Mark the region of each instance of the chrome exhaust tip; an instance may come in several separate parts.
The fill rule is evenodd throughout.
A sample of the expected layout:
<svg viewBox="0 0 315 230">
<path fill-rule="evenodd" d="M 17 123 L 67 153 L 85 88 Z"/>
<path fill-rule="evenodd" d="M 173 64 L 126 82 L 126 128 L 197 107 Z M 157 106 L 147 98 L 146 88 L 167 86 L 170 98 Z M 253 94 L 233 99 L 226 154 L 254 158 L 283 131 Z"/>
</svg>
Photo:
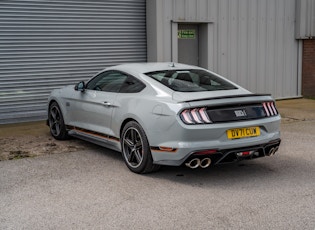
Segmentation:
<svg viewBox="0 0 315 230">
<path fill-rule="evenodd" d="M 200 167 L 202 168 L 206 168 L 210 166 L 211 162 L 212 162 L 210 158 L 205 158 L 201 160 L 200 163 Z"/>
<path fill-rule="evenodd" d="M 277 147 L 274 148 L 273 156 L 274 154 L 275 156 L 275 154 L 279 149 L 278 145 Z"/>
<path fill-rule="evenodd" d="M 271 148 L 268 153 L 267 155 L 270 156 L 274 155 L 276 150 L 276 148 Z"/>
<path fill-rule="evenodd" d="M 201 162 L 199 158 L 195 158 L 189 161 L 190 162 L 185 163 L 186 166 L 192 169 L 198 168 L 200 166 L 200 162 Z"/>
</svg>

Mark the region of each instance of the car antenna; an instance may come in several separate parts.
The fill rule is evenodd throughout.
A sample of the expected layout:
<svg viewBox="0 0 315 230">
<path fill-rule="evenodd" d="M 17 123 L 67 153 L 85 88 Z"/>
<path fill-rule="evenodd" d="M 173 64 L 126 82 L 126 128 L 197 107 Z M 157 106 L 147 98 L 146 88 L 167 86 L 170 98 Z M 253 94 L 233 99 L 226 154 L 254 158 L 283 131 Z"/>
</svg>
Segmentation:
<svg viewBox="0 0 315 230">
<path fill-rule="evenodd" d="M 173 62 L 168 65 L 171 67 L 175 67 L 175 63 Z"/>
</svg>

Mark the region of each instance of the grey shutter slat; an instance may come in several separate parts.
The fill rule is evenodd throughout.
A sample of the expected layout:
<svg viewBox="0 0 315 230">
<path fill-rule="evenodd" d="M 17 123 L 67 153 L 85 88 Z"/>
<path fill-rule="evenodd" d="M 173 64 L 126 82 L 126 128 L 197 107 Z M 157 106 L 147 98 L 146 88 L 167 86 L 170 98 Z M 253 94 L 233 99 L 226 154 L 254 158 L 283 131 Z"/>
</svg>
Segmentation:
<svg viewBox="0 0 315 230">
<path fill-rule="evenodd" d="M 91 1 L 75 0 L 52 0 L 48 1 L 30 0 L 5 0 L 0 2 L 0 124 L 43 119 L 45 118 L 47 98 L 51 90 L 69 84 L 73 84 L 81 80 L 86 80 L 99 71 L 109 66 L 129 62 L 146 62 L 146 23 L 145 0 L 114 0 L 110 1 L 95 0 Z"/>
</svg>

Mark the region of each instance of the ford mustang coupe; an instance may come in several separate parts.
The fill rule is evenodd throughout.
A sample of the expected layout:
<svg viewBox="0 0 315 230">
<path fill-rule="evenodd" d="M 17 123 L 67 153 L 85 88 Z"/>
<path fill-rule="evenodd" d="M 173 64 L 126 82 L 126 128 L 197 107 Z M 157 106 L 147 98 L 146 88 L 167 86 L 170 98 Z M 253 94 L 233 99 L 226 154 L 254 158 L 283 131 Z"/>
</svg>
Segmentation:
<svg viewBox="0 0 315 230">
<path fill-rule="evenodd" d="M 280 116 L 276 108 L 275 103 L 270 95 L 254 94 L 217 74 L 199 67 L 175 63 L 136 63 L 134 64 L 125 64 L 107 68 L 97 74 L 87 82 L 80 82 L 74 86 L 69 86 L 51 91 L 49 98 L 47 123 L 54 138 L 60 140 L 73 136 L 120 152 L 128 168 L 134 173 L 147 173 L 158 170 L 161 165 L 179 166 L 183 164 L 191 168 L 205 168 L 211 165 L 226 163 L 274 155 L 280 146 Z"/>
</svg>

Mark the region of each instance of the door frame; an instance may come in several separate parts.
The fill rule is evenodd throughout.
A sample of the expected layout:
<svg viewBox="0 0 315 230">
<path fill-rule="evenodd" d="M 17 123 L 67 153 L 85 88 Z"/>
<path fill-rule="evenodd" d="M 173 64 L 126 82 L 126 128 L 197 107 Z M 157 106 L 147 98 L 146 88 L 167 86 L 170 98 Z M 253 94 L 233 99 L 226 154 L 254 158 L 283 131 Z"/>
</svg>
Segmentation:
<svg viewBox="0 0 315 230">
<path fill-rule="evenodd" d="M 181 24 L 198 24 L 199 28 L 199 37 L 198 35 L 199 42 L 198 40 L 199 46 L 199 66 L 208 69 L 215 70 L 217 65 L 217 62 L 215 58 L 215 37 L 214 35 L 215 31 L 215 27 L 213 22 L 198 22 L 176 21 L 171 21 L 171 57 L 173 62 L 178 62 L 178 25 Z"/>
</svg>

